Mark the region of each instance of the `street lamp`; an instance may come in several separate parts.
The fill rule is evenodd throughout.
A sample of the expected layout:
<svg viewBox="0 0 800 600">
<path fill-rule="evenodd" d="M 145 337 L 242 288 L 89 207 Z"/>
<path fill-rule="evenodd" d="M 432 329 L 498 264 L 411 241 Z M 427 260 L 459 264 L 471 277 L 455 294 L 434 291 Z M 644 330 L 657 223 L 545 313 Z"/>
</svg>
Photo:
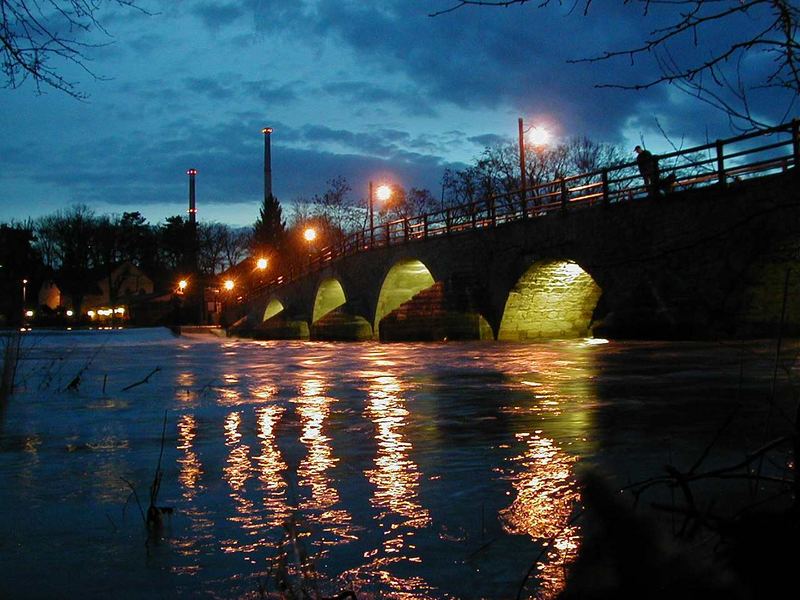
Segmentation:
<svg viewBox="0 0 800 600">
<path fill-rule="evenodd" d="M 183 279 L 179 281 L 178 285 L 179 293 L 183 294 L 186 289 L 188 285 L 188 284 L 187 280 Z"/>
<path fill-rule="evenodd" d="M 263 257 L 261 257 L 257 259 L 256 264 L 257 269 L 263 271 L 267 268 L 268 264 L 268 259 Z"/>
<path fill-rule="evenodd" d="M 384 184 L 379 185 L 373 192 L 373 182 L 369 181 L 369 209 L 370 231 L 370 246 L 374 246 L 374 200 L 377 196 L 378 201 L 385 202 L 390 198 L 392 194 L 391 186 Z"/>
<path fill-rule="evenodd" d="M 231 279 L 227 279 L 224 283 L 224 289 L 227 291 L 232 291 L 234 288 L 235 284 L 233 280 Z"/>
<path fill-rule="evenodd" d="M 518 120 L 519 150 L 521 178 L 521 189 L 524 197 L 527 188 L 526 173 L 525 142 L 525 134 L 530 132 L 528 138 L 534 146 L 540 148 L 548 144 L 551 136 L 549 132 L 544 127 L 530 126 L 525 130 L 523 120 L 520 116 Z"/>
<path fill-rule="evenodd" d="M 303 232 L 303 239 L 307 242 L 308 246 L 308 254 L 309 270 L 311 264 L 314 247 L 314 242 L 317 238 L 318 235 L 316 229 L 312 227 L 307 227 Z"/>
</svg>

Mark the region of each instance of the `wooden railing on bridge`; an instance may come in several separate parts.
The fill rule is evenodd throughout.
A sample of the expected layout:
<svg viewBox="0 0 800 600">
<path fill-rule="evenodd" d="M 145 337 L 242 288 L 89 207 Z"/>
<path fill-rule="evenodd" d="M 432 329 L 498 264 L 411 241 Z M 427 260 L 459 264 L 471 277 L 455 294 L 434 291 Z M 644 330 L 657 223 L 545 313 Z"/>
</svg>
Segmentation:
<svg viewBox="0 0 800 600">
<path fill-rule="evenodd" d="M 505 224 L 516 220 L 537 218 L 557 210 L 570 211 L 601 204 L 606 205 L 640 199 L 648 196 L 636 163 L 631 162 L 528 186 L 522 190 L 496 195 L 472 202 L 421 215 L 393 220 L 350 235 L 334 245 L 323 248 L 311 257 L 305 268 L 277 278 L 250 290 L 250 295 L 284 284 L 323 268 L 338 259 L 379 248 Z M 725 187 L 736 181 L 769 175 L 788 170 L 800 164 L 800 121 L 796 119 L 783 125 L 658 156 L 662 181 L 669 178 L 672 191 L 712 186 Z"/>
</svg>

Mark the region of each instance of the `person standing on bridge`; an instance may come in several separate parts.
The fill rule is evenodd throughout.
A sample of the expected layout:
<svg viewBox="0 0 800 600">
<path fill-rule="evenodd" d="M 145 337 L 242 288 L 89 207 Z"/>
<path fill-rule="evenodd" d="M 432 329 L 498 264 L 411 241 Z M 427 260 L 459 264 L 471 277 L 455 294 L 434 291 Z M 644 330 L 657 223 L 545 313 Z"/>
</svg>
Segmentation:
<svg viewBox="0 0 800 600">
<path fill-rule="evenodd" d="M 660 171 L 657 158 L 650 152 L 637 145 L 634 150 L 637 154 L 636 160 L 639 171 L 643 179 L 649 195 L 653 197 L 657 196 L 660 185 Z"/>
</svg>

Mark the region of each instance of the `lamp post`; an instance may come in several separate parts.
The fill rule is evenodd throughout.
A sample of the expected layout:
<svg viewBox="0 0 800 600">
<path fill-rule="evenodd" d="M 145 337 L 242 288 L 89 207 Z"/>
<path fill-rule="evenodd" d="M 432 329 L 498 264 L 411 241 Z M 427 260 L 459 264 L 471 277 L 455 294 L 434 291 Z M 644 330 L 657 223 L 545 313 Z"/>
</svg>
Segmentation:
<svg viewBox="0 0 800 600">
<path fill-rule="evenodd" d="M 224 328 L 227 336 L 228 328 L 228 320 L 226 315 L 226 311 L 230 303 L 230 295 L 236 285 L 233 279 L 228 279 L 223 282 L 223 287 L 226 293 L 223 297 L 220 314 L 220 325 Z"/>
<path fill-rule="evenodd" d="M 174 326 L 178 331 L 182 324 L 182 313 L 183 297 L 188 285 L 188 281 L 185 279 L 181 279 L 177 284 L 172 298 L 174 314 L 173 313 Z M 112 324 L 113 322 L 113 313 L 112 315 Z"/>
<path fill-rule="evenodd" d="M 256 261 L 256 271 L 258 271 L 257 282 L 257 288 L 263 287 L 264 279 L 263 275 L 267 268 L 270 261 L 265 257 L 259 257 Z"/>
<path fill-rule="evenodd" d="M 523 120 L 521 116 L 518 120 L 519 150 L 521 178 L 521 188 L 524 199 L 526 196 L 526 189 L 527 185 L 526 180 L 525 153 Z"/>
<path fill-rule="evenodd" d="M 523 212 L 525 209 L 525 200 L 527 196 L 526 154 L 525 145 L 525 134 L 531 131 L 530 139 L 538 151 L 549 142 L 550 134 L 545 128 L 533 125 L 525 129 L 522 116 L 518 120 L 519 158 L 520 162 L 522 202 L 523 202 Z"/>
<path fill-rule="evenodd" d="M 384 184 L 380 185 L 373 191 L 373 182 L 369 181 L 369 210 L 370 232 L 370 247 L 374 246 L 374 201 L 375 197 L 382 202 L 388 200 L 392 194 L 391 186 Z"/>
<path fill-rule="evenodd" d="M 313 244 L 317 237 L 317 232 L 315 228 L 311 227 L 307 227 L 303 232 L 303 236 L 308 245 L 308 257 L 309 267 L 310 269 L 312 258 Z"/>
</svg>

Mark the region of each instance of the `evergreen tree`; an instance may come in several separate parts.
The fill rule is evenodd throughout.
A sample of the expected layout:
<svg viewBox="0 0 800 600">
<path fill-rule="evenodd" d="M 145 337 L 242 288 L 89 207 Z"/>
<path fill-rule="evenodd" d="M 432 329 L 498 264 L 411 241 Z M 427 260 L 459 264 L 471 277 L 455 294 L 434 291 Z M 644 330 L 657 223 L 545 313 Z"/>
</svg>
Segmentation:
<svg viewBox="0 0 800 600">
<path fill-rule="evenodd" d="M 280 258 L 280 252 L 284 244 L 286 233 L 286 224 L 282 216 L 282 209 L 278 200 L 271 195 L 263 201 L 258 218 L 254 224 L 251 245 L 251 254 L 257 257 L 262 256 L 266 257 L 275 265 Z"/>
</svg>

